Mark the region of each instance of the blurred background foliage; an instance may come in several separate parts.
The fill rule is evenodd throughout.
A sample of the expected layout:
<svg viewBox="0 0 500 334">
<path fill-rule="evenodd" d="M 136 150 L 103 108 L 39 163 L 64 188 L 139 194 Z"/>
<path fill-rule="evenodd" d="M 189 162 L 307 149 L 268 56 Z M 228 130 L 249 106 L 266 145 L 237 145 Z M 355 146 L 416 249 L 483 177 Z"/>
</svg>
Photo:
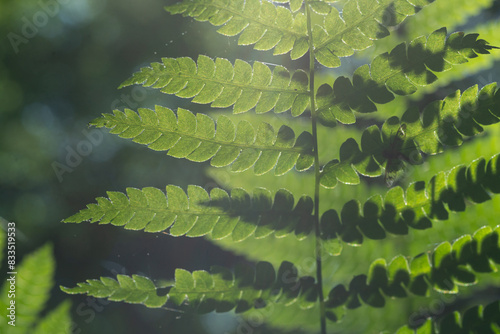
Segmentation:
<svg viewBox="0 0 500 334">
<path fill-rule="evenodd" d="M 306 68 L 307 58 L 292 62 L 288 55 L 273 57 L 270 52 L 258 52 L 249 47 L 237 47 L 237 39 L 220 36 L 212 26 L 168 14 L 162 8 L 175 0 L 113 1 L 107 0 L 0 0 L 0 216 L 17 223 L 17 251 L 18 259 L 49 241 L 53 243 L 56 262 L 55 287 L 46 309 L 50 309 L 69 298 L 73 305 L 71 313 L 76 333 L 235 333 L 241 321 L 230 315 L 194 316 L 161 310 L 150 310 L 140 306 L 93 300 L 84 296 L 66 296 L 58 289 L 58 285 L 72 286 L 87 279 L 120 274 L 142 274 L 151 278 L 172 279 L 175 267 L 190 270 L 207 269 L 212 265 L 231 266 L 233 262 L 247 260 L 240 254 L 246 253 L 249 260 L 261 259 L 276 263 L 288 256 L 297 261 L 286 238 L 276 243 L 277 252 L 261 254 L 254 239 L 236 246 L 221 241 L 223 250 L 201 239 L 173 238 L 107 226 L 60 224 L 61 220 L 76 212 L 107 191 L 125 191 L 126 187 L 163 187 L 172 183 L 186 189 L 188 183 L 210 188 L 218 184 L 224 187 L 242 186 L 250 190 L 256 185 L 271 188 L 300 185 L 294 192 L 311 192 L 307 174 L 301 182 L 293 173 L 273 181 L 270 175 L 257 178 L 246 172 L 235 176 L 224 169 L 204 171 L 207 165 L 172 158 L 87 126 L 91 119 L 115 109 L 149 107 L 159 104 L 172 108 L 183 107 L 196 112 L 207 112 L 207 107 L 138 87 L 116 90 L 117 86 L 140 68 L 163 57 L 189 56 L 196 59 L 198 54 L 230 59 L 257 60 L 281 64 L 291 69 Z M 428 22 L 410 20 L 400 28 L 399 33 L 361 55 L 372 58 L 377 51 L 414 35 L 417 28 L 427 34 L 443 25 L 450 25 L 449 32 L 456 30 L 477 31 L 477 24 L 488 22 L 482 29 L 491 44 L 499 46 L 498 29 L 499 1 L 484 0 L 468 13 L 461 12 L 446 16 L 451 22 L 428 18 Z M 488 60 L 469 71 L 451 75 L 445 87 L 435 87 L 432 95 L 423 96 L 424 102 L 443 98 L 450 92 L 478 83 L 480 87 L 499 79 L 498 52 L 493 56 L 479 57 Z M 384 191 L 380 184 L 370 185 L 365 184 L 355 187 L 343 185 L 323 193 L 323 206 L 337 208 L 353 197 L 364 201 L 369 195 Z M 426 179 L 448 163 L 455 164 L 473 159 L 451 151 L 438 160 L 432 160 L 423 167 L 412 171 L 414 177 Z M 320 138 L 325 162 L 335 157 L 339 146 L 346 138 L 359 136 L 360 132 L 340 126 L 334 144 L 326 131 Z M 358 56 L 345 60 L 341 71 L 323 71 L 318 77 L 318 82 L 333 82 L 335 76 L 348 73 L 367 60 Z M 498 135 L 482 137 L 470 151 L 488 157 L 498 152 Z M 397 99 L 374 116 L 376 123 L 389 115 L 401 115 L 411 100 Z M 425 246 L 475 230 L 469 225 L 466 230 L 443 228 L 424 241 Z M 363 246 L 361 255 L 350 249 L 344 255 L 373 260 L 373 256 L 384 254 L 386 247 L 375 253 L 376 243 L 372 246 Z M 365 261 L 353 261 L 343 272 L 356 274 L 366 268 Z M 329 283 L 340 265 L 334 262 L 327 270 Z M 259 120 L 276 123 L 276 115 L 270 114 Z M 292 126 L 305 131 L 310 126 L 299 121 Z M 422 235 L 416 232 L 402 248 L 409 250 L 412 239 Z M 271 332 L 264 326 L 259 326 L 253 333 Z M 467 211 L 458 219 L 464 219 L 476 213 Z M 437 0 L 435 4 L 448 5 L 453 1 Z M 360 129 L 374 119 L 360 121 Z M 410 254 L 424 250 L 410 249 Z M 487 205 L 498 206 L 498 200 Z"/>
</svg>

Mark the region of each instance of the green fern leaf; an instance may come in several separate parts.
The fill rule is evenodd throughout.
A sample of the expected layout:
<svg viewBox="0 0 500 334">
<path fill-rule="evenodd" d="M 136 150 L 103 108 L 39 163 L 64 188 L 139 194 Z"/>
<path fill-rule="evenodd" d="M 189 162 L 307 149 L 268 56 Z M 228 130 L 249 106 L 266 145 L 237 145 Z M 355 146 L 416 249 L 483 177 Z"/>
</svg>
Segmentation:
<svg viewBox="0 0 500 334">
<path fill-rule="evenodd" d="M 449 71 L 443 72 L 440 75 L 439 80 L 430 85 L 421 88 L 416 94 L 412 95 L 413 100 L 420 98 L 424 95 L 435 91 L 440 87 L 448 86 L 452 82 L 462 80 L 464 76 L 473 73 L 479 73 L 482 71 L 493 68 L 496 61 L 500 60 L 500 52 L 493 52 L 487 57 L 480 57 L 469 59 L 468 63 L 461 64 L 461 66 L 451 68 Z M 500 38 L 497 33 L 500 29 L 500 21 L 490 21 L 485 24 L 480 25 L 472 28 L 474 32 L 479 34 L 484 39 L 491 43 L 491 45 L 500 45 Z M 481 82 L 481 84 L 485 84 L 487 82 Z"/>
<path fill-rule="evenodd" d="M 250 45 L 255 44 L 254 48 L 258 50 L 269 50 L 274 48 L 275 55 L 291 52 L 291 59 L 301 58 L 308 50 L 306 19 L 303 13 L 292 15 L 291 11 L 281 6 L 276 6 L 269 1 L 249 0 L 191 0 L 165 7 L 165 9 L 172 14 L 182 14 L 193 18 L 198 21 L 208 21 L 215 26 L 222 26 L 217 32 L 227 36 L 234 36 L 241 33 L 237 44 L 244 45 Z M 290 0 L 292 10 L 297 11 L 302 4 L 302 0 Z"/>
<path fill-rule="evenodd" d="M 341 65 L 340 57 L 346 57 L 351 55 L 358 50 L 363 50 L 369 47 L 373 44 L 373 40 L 381 39 L 389 35 L 387 27 L 391 27 L 400 23 L 408 16 L 413 15 L 422 7 L 434 0 L 415 1 L 397 0 L 393 1 L 383 0 L 350 0 L 342 8 L 342 18 L 337 10 L 333 7 L 328 15 L 324 19 L 322 25 L 315 25 L 313 32 L 314 52 L 316 60 L 324 66 L 334 68 Z"/>
<path fill-rule="evenodd" d="M 269 302 L 280 302 L 288 305 L 298 302 L 303 309 L 311 308 L 317 299 L 316 290 L 316 285 L 312 277 L 298 277 L 297 270 L 293 264 L 288 262 L 283 262 L 277 272 L 268 262 L 259 262 L 254 266 L 243 264 L 236 266 L 234 273 L 222 267 L 212 267 L 211 272 L 201 271 L 195 271 L 191 273 L 182 269 L 177 269 L 175 273 L 175 283 L 170 289 L 167 295 L 161 296 L 158 289 L 150 279 L 137 275 L 128 276 L 118 275 L 116 280 L 104 276 L 99 280 L 88 280 L 73 288 L 60 287 L 62 291 L 71 294 L 85 294 L 99 298 L 107 298 L 113 301 L 123 301 L 128 303 L 141 304 L 151 308 L 161 308 L 167 301 L 172 302 L 178 306 L 189 305 L 189 309 L 193 309 L 200 313 L 216 312 L 227 312 L 233 309 L 238 313 L 243 312 L 255 307 L 263 307 Z"/>
<path fill-rule="evenodd" d="M 352 123 L 356 120 L 353 111 L 364 113 L 373 112 L 377 110 L 375 103 L 382 104 L 390 102 L 395 98 L 393 94 L 402 95 L 409 95 L 417 92 L 417 86 L 424 86 L 433 83 L 437 78 L 433 72 L 440 72 L 447 71 L 455 65 L 466 63 L 468 58 L 474 58 L 481 54 L 488 54 L 490 49 L 494 48 L 485 41 L 477 39 L 478 34 L 471 34 L 455 33 L 446 38 L 446 29 L 442 28 L 434 32 L 426 39 L 424 35 L 412 41 L 407 48 L 405 43 L 399 44 L 389 53 L 384 53 L 378 56 L 372 61 L 371 66 L 365 65 L 358 68 L 354 73 L 352 81 L 345 77 L 338 77 L 332 87 L 327 84 L 322 85 L 317 92 L 319 119 L 325 125 L 330 126 L 335 125 L 337 121 L 344 123 Z"/>
<path fill-rule="evenodd" d="M 36 334 L 68 334 L 72 332 L 72 323 L 70 314 L 71 310 L 71 303 L 68 301 L 64 301 L 53 310 L 49 313 L 40 321 L 32 333 Z"/>
<path fill-rule="evenodd" d="M 50 296 L 50 291 L 53 284 L 53 275 L 55 268 L 55 262 L 52 256 L 52 246 L 46 245 L 26 256 L 18 266 L 16 278 L 16 294 L 15 298 L 16 306 L 16 319 L 15 326 L 16 332 L 29 331 L 35 324 L 38 319 L 39 314 L 44 308 Z M 5 310 L 9 304 L 8 293 L 10 287 L 7 280 L 1 290 L 0 306 Z M 8 318 L 4 316 L 0 318 L 0 328 L 4 328 L 6 333 L 11 333 L 7 330 L 12 326 L 7 325 Z"/>
<path fill-rule="evenodd" d="M 159 89 L 164 93 L 171 94 L 184 98 L 193 98 L 193 102 L 203 104 L 211 103 L 211 107 L 224 108 L 232 106 L 235 114 L 247 111 L 255 107 L 256 113 L 265 113 L 274 108 L 274 112 L 280 113 L 290 109 L 293 116 L 301 115 L 309 105 L 308 76 L 303 70 L 297 70 L 291 76 L 288 70 L 281 66 L 276 66 L 272 72 L 267 65 L 256 61 L 253 66 L 241 60 L 236 60 L 234 66 L 226 59 L 218 58 L 214 61 L 208 57 L 200 55 L 197 64 L 190 58 L 163 58 L 161 63 L 152 63 L 150 67 L 143 68 L 122 84 L 120 88 L 135 84 L 141 84 L 146 87 L 151 87 Z"/>
<path fill-rule="evenodd" d="M 477 15 L 482 11 L 491 7 L 493 0 L 480 0 L 471 2 L 467 0 L 457 0 L 452 2 L 448 1 L 435 1 L 431 6 L 427 6 L 420 11 L 417 15 L 411 16 L 408 20 L 404 22 L 405 38 L 412 39 L 425 34 L 430 31 L 433 31 L 442 27 L 446 27 L 451 30 L 466 23 L 469 18 Z M 401 41 L 400 35 L 394 34 L 381 42 L 381 44 L 394 46 Z M 392 44 L 387 44 L 384 42 L 392 42 Z M 475 32 L 478 29 L 473 28 Z M 399 39 L 399 42 L 394 41 Z"/>
<path fill-rule="evenodd" d="M 85 283 L 78 283 L 77 287 L 71 288 L 61 287 L 61 290 L 69 294 L 86 294 L 98 298 L 107 298 L 112 301 L 122 301 L 134 304 L 142 304 L 151 308 L 158 308 L 162 306 L 167 302 L 167 295 L 162 296 L 158 295 L 157 288 L 151 280 L 144 276 L 134 275 L 131 277 L 124 275 L 117 275 L 117 280 L 101 276 L 101 280 L 89 280 Z"/>
<path fill-rule="evenodd" d="M 127 195 L 117 192 L 108 192 L 109 199 L 103 198 L 97 198 L 97 204 L 90 204 L 78 213 L 63 221 L 69 223 L 79 223 L 84 221 L 99 222 L 103 224 L 112 224 L 116 226 L 123 226 L 127 229 L 138 230 L 143 229 L 147 232 L 158 232 L 167 230 L 170 235 L 177 236 L 186 235 L 192 237 L 197 237 L 209 234 L 213 239 L 219 239 L 232 235 L 234 241 L 241 241 L 253 235 L 257 238 L 263 238 L 275 233 L 283 236 L 296 230 L 301 232 L 300 235 L 308 235 L 312 228 L 311 220 L 312 200 L 306 196 L 301 197 L 294 208 L 294 198 L 287 190 L 281 190 L 275 193 L 273 200 L 270 192 L 262 188 L 255 189 L 252 197 L 242 189 L 233 189 L 230 197 L 224 190 L 217 188 L 211 190 L 210 195 L 202 188 L 195 186 L 189 186 L 186 194 L 181 188 L 174 186 L 167 186 L 166 194 L 155 188 L 145 188 L 141 190 L 134 188 L 127 188 Z"/>
<path fill-rule="evenodd" d="M 443 152 L 443 145 L 458 146 L 462 144 L 464 136 L 474 136 L 483 132 L 483 126 L 499 123 L 500 119 L 500 92 L 497 88 L 496 82 L 483 87 L 479 92 L 477 85 L 469 88 L 461 94 L 457 91 L 442 100 L 431 103 L 426 107 L 421 116 L 417 108 L 410 108 L 403 115 L 401 119 L 405 128 L 405 137 L 397 152 L 388 153 L 393 148 L 396 135 L 401 124 L 397 117 L 391 117 L 384 124 L 381 131 L 375 126 L 371 126 L 363 132 L 360 149 L 357 143 L 352 139 L 343 143 L 340 149 L 340 160 L 333 160 L 326 164 L 322 172 L 321 184 L 327 188 L 334 188 L 338 182 L 349 184 L 356 184 L 360 182 L 357 173 L 367 176 L 372 177 L 381 175 L 383 166 L 387 169 L 387 165 L 393 160 L 399 160 L 398 171 L 403 169 L 403 159 L 412 164 L 419 164 L 423 161 L 419 151 L 432 155 Z"/>
<path fill-rule="evenodd" d="M 321 217 L 322 230 L 324 234 L 323 239 L 329 240 L 338 238 L 348 244 L 360 245 L 363 241 L 364 237 L 377 240 L 386 238 L 386 232 L 399 235 L 408 234 L 409 228 L 418 229 L 427 229 L 432 227 L 432 220 L 444 220 L 449 219 L 449 211 L 465 211 L 465 201 L 476 203 L 482 203 L 491 199 L 490 193 L 500 193 L 500 155 L 496 155 L 487 162 L 483 159 L 479 159 L 470 164 L 469 167 L 458 166 L 446 173 L 440 173 L 434 176 L 427 185 L 423 182 L 412 183 L 405 192 L 401 187 L 395 187 L 389 190 L 383 199 L 379 196 L 373 196 L 361 206 L 360 202 L 353 200 L 346 203 L 339 214 L 334 210 L 327 210 Z"/>
<path fill-rule="evenodd" d="M 219 117 L 216 129 L 213 119 L 203 114 L 195 115 L 187 110 L 179 108 L 176 116 L 170 109 L 156 105 L 155 111 L 143 108 L 138 110 L 138 114 L 128 109 L 123 112 L 115 110 L 113 114 L 105 114 L 91 123 L 93 126 L 110 128 L 112 133 L 124 138 L 129 138 L 138 143 L 143 144 L 156 151 L 168 151 L 168 155 L 178 158 L 185 158 L 192 161 L 202 162 L 211 159 L 211 166 L 222 167 L 232 164 L 232 171 L 240 172 L 254 166 L 254 172 L 258 175 L 266 173 L 275 167 L 275 175 L 283 175 L 294 167 L 299 171 L 307 170 L 313 165 L 312 142 L 312 137 L 310 133 L 302 132 L 296 140 L 292 129 L 283 125 L 276 134 L 274 130 L 268 123 L 261 123 L 256 132 L 249 122 L 241 120 L 236 127 L 230 119 L 224 116 Z"/>
<path fill-rule="evenodd" d="M 444 242 L 435 248 L 431 254 L 424 253 L 414 257 L 409 261 L 402 256 L 395 257 L 388 265 L 383 259 L 376 260 L 371 264 L 368 274 L 355 276 L 347 288 L 343 285 L 338 285 L 331 290 L 327 304 L 327 308 L 336 308 L 342 305 L 350 309 L 360 307 L 362 303 L 374 307 L 384 307 L 386 297 L 399 298 L 409 297 L 409 293 L 414 295 L 423 296 L 427 295 L 430 288 L 442 293 L 457 293 L 459 285 L 466 286 L 477 283 L 474 272 L 479 273 L 492 272 L 497 270 L 491 263 L 500 264 L 500 247 L 498 242 L 500 233 L 500 226 L 493 229 L 489 227 L 485 227 L 475 232 L 473 236 L 467 235 L 461 237 L 452 244 Z"/>
<path fill-rule="evenodd" d="M 175 285 L 168 294 L 170 299 L 177 305 L 188 302 L 191 308 L 195 308 L 198 312 L 205 313 L 213 311 L 225 312 L 235 309 L 236 313 L 244 312 L 254 307 L 262 308 L 268 303 L 274 303 L 279 302 L 288 305 L 298 302 L 303 309 L 311 308 L 317 298 L 316 291 L 316 286 L 312 277 L 297 277 L 297 268 L 288 262 L 283 262 L 277 272 L 269 262 L 259 262 L 254 266 L 243 264 L 235 266 L 234 276 L 229 270 L 219 267 L 212 267 L 211 273 L 204 271 L 196 271 L 192 273 L 181 269 L 176 269 L 175 280 Z"/>
</svg>

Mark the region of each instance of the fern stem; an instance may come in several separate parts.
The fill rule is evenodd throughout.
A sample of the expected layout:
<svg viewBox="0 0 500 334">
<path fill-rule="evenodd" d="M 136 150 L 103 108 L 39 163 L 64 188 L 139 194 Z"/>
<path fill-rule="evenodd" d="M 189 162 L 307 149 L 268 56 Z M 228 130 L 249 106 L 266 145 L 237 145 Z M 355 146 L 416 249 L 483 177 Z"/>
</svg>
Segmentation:
<svg viewBox="0 0 500 334">
<path fill-rule="evenodd" d="M 325 306 L 323 290 L 322 275 L 322 262 L 321 253 L 322 249 L 319 219 L 319 197 L 320 180 L 319 157 L 318 147 L 317 124 L 317 111 L 315 105 L 315 97 L 314 74 L 315 58 L 313 46 L 311 10 L 308 1 L 306 1 L 305 6 L 307 18 L 307 25 L 309 40 L 309 89 L 311 109 L 312 131 L 313 140 L 314 160 L 315 181 L 314 200 L 314 218 L 316 241 L 315 253 L 316 259 L 316 271 L 318 290 L 318 295 L 320 307 L 320 317 L 321 333 L 326 334 L 326 327 Z"/>
</svg>

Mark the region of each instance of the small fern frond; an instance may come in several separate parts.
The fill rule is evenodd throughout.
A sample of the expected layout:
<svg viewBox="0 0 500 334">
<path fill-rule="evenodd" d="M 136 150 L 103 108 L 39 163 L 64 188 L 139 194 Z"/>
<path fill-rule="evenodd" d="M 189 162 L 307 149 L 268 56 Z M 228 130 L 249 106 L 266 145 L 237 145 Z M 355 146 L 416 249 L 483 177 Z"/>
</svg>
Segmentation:
<svg viewBox="0 0 500 334">
<path fill-rule="evenodd" d="M 250 45 L 255 44 L 254 48 L 258 50 L 269 50 L 274 48 L 274 55 L 290 53 L 292 59 L 301 58 L 308 50 L 308 43 L 306 18 L 303 13 L 292 14 L 290 10 L 282 6 L 277 6 L 268 1 L 250 0 L 183 0 L 185 1 L 164 8 L 172 14 L 182 14 L 193 18 L 198 21 L 209 21 L 213 26 L 223 26 L 218 29 L 219 33 L 228 36 L 233 36 L 241 34 L 238 40 L 238 45 Z M 302 4 L 302 0 L 291 0 L 292 10 L 297 11 Z"/>
<path fill-rule="evenodd" d="M 281 302 L 287 305 L 297 302 L 305 309 L 313 306 L 317 299 L 316 284 L 312 277 L 298 277 L 297 270 L 294 265 L 288 262 L 283 262 L 276 273 L 272 265 L 267 262 L 259 262 L 255 266 L 244 264 L 236 265 L 234 273 L 222 267 L 212 267 L 211 272 L 203 271 L 195 271 L 191 273 L 182 269 L 176 269 L 175 276 L 175 283 L 166 295 L 160 296 L 158 289 L 150 279 L 137 275 L 128 276 L 118 275 L 116 280 L 104 276 L 99 280 L 88 280 L 73 288 L 61 287 L 62 291 L 71 294 L 85 294 L 99 298 L 107 298 L 113 301 L 122 301 L 130 303 L 139 303 L 152 308 L 161 308 L 168 300 L 179 306 L 187 304 L 189 309 L 195 310 L 200 313 L 216 312 L 228 312 L 234 309 L 238 313 L 243 312 L 255 307 L 259 308 L 263 307 L 269 302 Z"/>
<path fill-rule="evenodd" d="M 72 288 L 60 287 L 63 292 L 70 294 L 86 294 L 98 298 L 107 298 L 112 301 L 122 301 L 134 304 L 142 304 L 151 308 L 158 308 L 162 306 L 167 302 L 167 295 L 158 295 L 156 286 L 149 278 L 138 275 L 132 275 L 132 277 L 124 275 L 117 275 L 117 280 L 102 276 L 100 280 L 88 280 L 84 283 L 78 283 L 76 287 Z"/>
<path fill-rule="evenodd" d="M 465 210 L 466 200 L 470 203 L 482 203 L 491 199 L 490 193 L 496 194 L 500 193 L 500 155 L 496 155 L 487 162 L 484 158 L 476 160 L 467 167 L 463 166 L 458 166 L 446 173 L 442 172 L 436 175 L 426 184 L 422 181 L 411 184 L 405 191 L 400 187 L 395 187 L 389 190 L 383 199 L 380 195 L 374 196 L 365 202 L 362 209 L 359 201 L 353 200 L 346 203 L 342 209 L 340 215 L 334 210 L 327 210 L 321 217 L 323 239 L 328 240 L 338 238 L 344 242 L 356 245 L 362 244 L 364 237 L 377 240 L 386 238 L 386 232 L 398 235 L 404 235 L 408 233 L 409 228 L 420 229 L 427 229 L 432 227 L 432 220 L 449 220 L 449 211 L 461 212 Z"/>
<path fill-rule="evenodd" d="M 272 235 L 282 236 L 295 232 L 300 239 L 307 236 L 312 230 L 311 215 L 313 206 L 311 197 L 304 196 L 294 205 L 294 199 L 291 193 L 285 190 L 276 191 L 273 199 L 270 192 L 262 188 L 255 189 L 252 196 L 242 189 L 233 189 L 230 197 L 224 190 L 217 188 L 212 189 L 209 195 L 203 188 L 196 186 L 189 186 L 186 194 L 181 188 L 169 185 L 166 189 L 166 194 L 159 189 L 150 187 L 142 189 L 127 188 L 127 195 L 119 192 L 107 192 L 109 199 L 103 198 L 97 198 L 97 204 L 90 204 L 78 213 L 64 220 L 67 223 L 79 223 L 84 221 L 97 222 L 101 224 L 111 224 L 133 230 L 144 230 L 148 232 L 159 232 L 167 230 L 169 235 L 178 236 L 200 237 L 209 234 L 212 239 L 220 239 L 231 235 L 234 241 L 241 241 L 253 235 L 257 238 L 262 238 Z"/>
<path fill-rule="evenodd" d="M 441 72 L 449 70 L 455 65 L 466 63 L 468 58 L 474 58 L 481 54 L 489 54 L 489 50 L 493 48 L 486 41 L 477 39 L 478 34 L 471 34 L 465 35 L 461 32 L 453 33 L 447 38 L 446 28 L 442 28 L 434 32 L 427 38 L 423 36 L 412 41 L 408 46 L 404 43 L 399 44 L 389 53 L 384 53 L 376 57 L 369 66 L 364 64 L 355 71 L 352 80 L 342 76 L 337 78 L 332 86 L 325 84 L 319 87 L 317 94 L 319 118 L 323 125 L 330 126 L 335 125 L 337 121 L 349 124 L 356 122 L 353 111 L 364 113 L 374 112 L 378 109 L 375 104 L 384 104 L 393 100 L 395 95 L 409 95 L 417 92 L 417 86 L 427 86 L 438 79 L 433 72 Z"/>
<path fill-rule="evenodd" d="M 485 227 L 477 231 L 472 235 L 464 235 L 452 243 L 444 242 L 437 246 L 432 252 L 420 254 L 409 261 L 404 256 L 397 256 L 388 265 L 384 259 L 378 259 L 371 264 L 367 275 L 357 275 L 351 281 L 348 288 L 341 284 L 337 285 L 330 291 L 328 301 L 326 302 L 327 308 L 335 308 L 342 306 L 351 309 L 362 306 L 362 302 L 373 307 L 384 307 L 386 297 L 397 298 L 409 297 L 409 293 L 420 296 L 426 296 L 431 288 L 442 293 L 458 293 L 458 285 L 465 286 L 476 284 L 475 273 L 491 273 L 497 270 L 493 263 L 500 264 L 500 246 L 499 242 L 500 226 L 493 229 L 489 227 Z"/>
<path fill-rule="evenodd" d="M 316 25 L 313 30 L 314 52 L 316 60 L 321 64 L 327 67 L 333 68 L 341 66 L 340 57 L 346 57 L 351 55 L 358 50 L 363 50 L 371 46 L 374 40 L 380 39 L 390 35 L 387 27 L 391 27 L 399 24 L 408 16 L 413 15 L 433 0 L 408 1 L 404 0 L 350 0 L 344 6 L 342 10 L 342 18 L 337 9 L 333 7 L 328 15 L 324 17 L 323 25 Z"/>
<path fill-rule="evenodd" d="M 441 153 L 444 145 L 453 146 L 460 146 L 463 141 L 463 136 L 474 136 L 484 131 L 482 126 L 500 123 L 500 93 L 495 82 L 485 86 L 479 92 L 477 84 L 460 94 L 459 90 L 442 100 L 432 102 L 425 107 L 421 116 L 417 108 L 410 108 L 401 117 L 402 125 L 397 117 L 390 117 L 384 124 L 381 131 L 375 125 L 368 128 L 363 132 L 360 147 L 354 139 L 350 139 L 343 143 L 340 149 L 340 160 L 333 160 L 326 164 L 322 172 L 321 183 L 325 188 L 333 188 L 340 182 L 348 184 L 359 184 L 359 178 L 358 173 L 366 176 L 373 177 L 381 175 L 384 164 L 389 164 L 390 160 L 405 160 L 412 164 L 419 164 L 423 161 L 419 151 L 433 155 Z M 404 139 L 397 152 L 388 153 L 393 147 L 397 132 L 400 125 L 405 127 Z"/>
<path fill-rule="evenodd" d="M 227 60 L 223 58 L 218 58 L 214 61 L 208 57 L 200 55 L 197 64 L 189 57 L 177 58 L 163 58 L 161 63 L 152 63 L 150 67 L 145 67 L 121 84 L 120 88 L 134 84 L 141 84 L 145 87 L 151 87 L 159 89 L 164 93 L 171 94 L 184 98 L 193 98 L 192 102 L 202 104 L 211 103 L 211 107 L 226 108 L 232 106 L 235 114 L 245 112 L 255 107 L 256 113 L 265 113 L 274 108 L 274 113 L 280 113 L 290 109 L 293 116 L 300 116 L 309 105 L 308 76 L 303 70 L 297 70 L 291 75 L 289 71 L 281 66 L 276 66 L 273 71 L 265 64 L 255 61 L 252 67 L 249 63 L 236 59 L 234 66 Z"/>
<path fill-rule="evenodd" d="M 283 175 L 295 167 L 297 171 L 305 171 L 313 165 L 312 136 L 309 132 L 302 132 L 297 139 L 293 130 L 284 124 L 277 133 L 269 123 L 261 123 L 256 131 L 248 121 L 240 121 L 236 127 L 228 117 L 220 116 L 216 124 L 212 118 L 200 113 L 196 115 L 187 110 L 179 108 L 176 116 L 173 111 L 165 107 L 156 106 L 155 110 L 140 108 L 137 113 L 127 109 L 123 112 L 115 110 L 113 114 L 105 114 L 101 117 L 91 122 L 91 126 L 111 128 L 110 132 L 124 138 L 130 138 L 135 142 L 146 145 L 151 149 L 158 151 L 168 151 L 168 155 L 178 158 L 185 158 L 192 161 L 200 162 L 210 160 L 212 166 L 219 167 L 231 165 L 233 171 L 240 172 L 248 169 L 253 166 L 255 174 L 260 175 L 266 173 L 275 168 L 275 175 Z"/>
<path fill-rule="evenodd" d="M 428 319 L 423 325 L 418 328 L 418 332 L 423 331 L 430 334 L 445 333 L 471 333 L 492 334 L 500 332 L 500 303 L 498 300 L 487 305 L 476 305 L 466 310 L 462 314 L 457 311 L 449 313 L 437 320 L 433 319 Z M 402 333 L 410 333 L 415 331 L 407 326 L 403 326 L 398 330 L 397 334 Z"/>
</svg>

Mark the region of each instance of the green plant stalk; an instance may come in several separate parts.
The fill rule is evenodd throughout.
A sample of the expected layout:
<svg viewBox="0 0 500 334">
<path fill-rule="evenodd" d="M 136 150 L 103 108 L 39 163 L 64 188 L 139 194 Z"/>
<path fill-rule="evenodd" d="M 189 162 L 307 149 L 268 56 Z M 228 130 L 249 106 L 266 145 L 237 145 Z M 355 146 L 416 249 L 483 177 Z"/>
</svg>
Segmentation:
<svg viewBox="0 0 500 334">
<path fill-rule="evenodd" d="M 308 1 L 305 2 L 305 7 L 307 15 L 307 26 L 309 38 L 309 84 L 311 109 L 312 131 L 313 140 L 314 160 L 315 181 L 314 196 L 314 219 L 316 244 L 315 248 L 316 264 L 316 271 L 320 312 L 321 333 L 326 334 L 326 328 L 325 305 L 324 299 L 322 278 L 321 237 L 319 219 L 319 195 L 320 181 L 319 158 L 318 146 L 317 125 L 317 111 L 315 105 L 315 98 L 314 94 L 315 90 L 314 81 L 314 71 L 315 59 L 313 45 L 311 21 L 311 10 Z"/>
</svg>

